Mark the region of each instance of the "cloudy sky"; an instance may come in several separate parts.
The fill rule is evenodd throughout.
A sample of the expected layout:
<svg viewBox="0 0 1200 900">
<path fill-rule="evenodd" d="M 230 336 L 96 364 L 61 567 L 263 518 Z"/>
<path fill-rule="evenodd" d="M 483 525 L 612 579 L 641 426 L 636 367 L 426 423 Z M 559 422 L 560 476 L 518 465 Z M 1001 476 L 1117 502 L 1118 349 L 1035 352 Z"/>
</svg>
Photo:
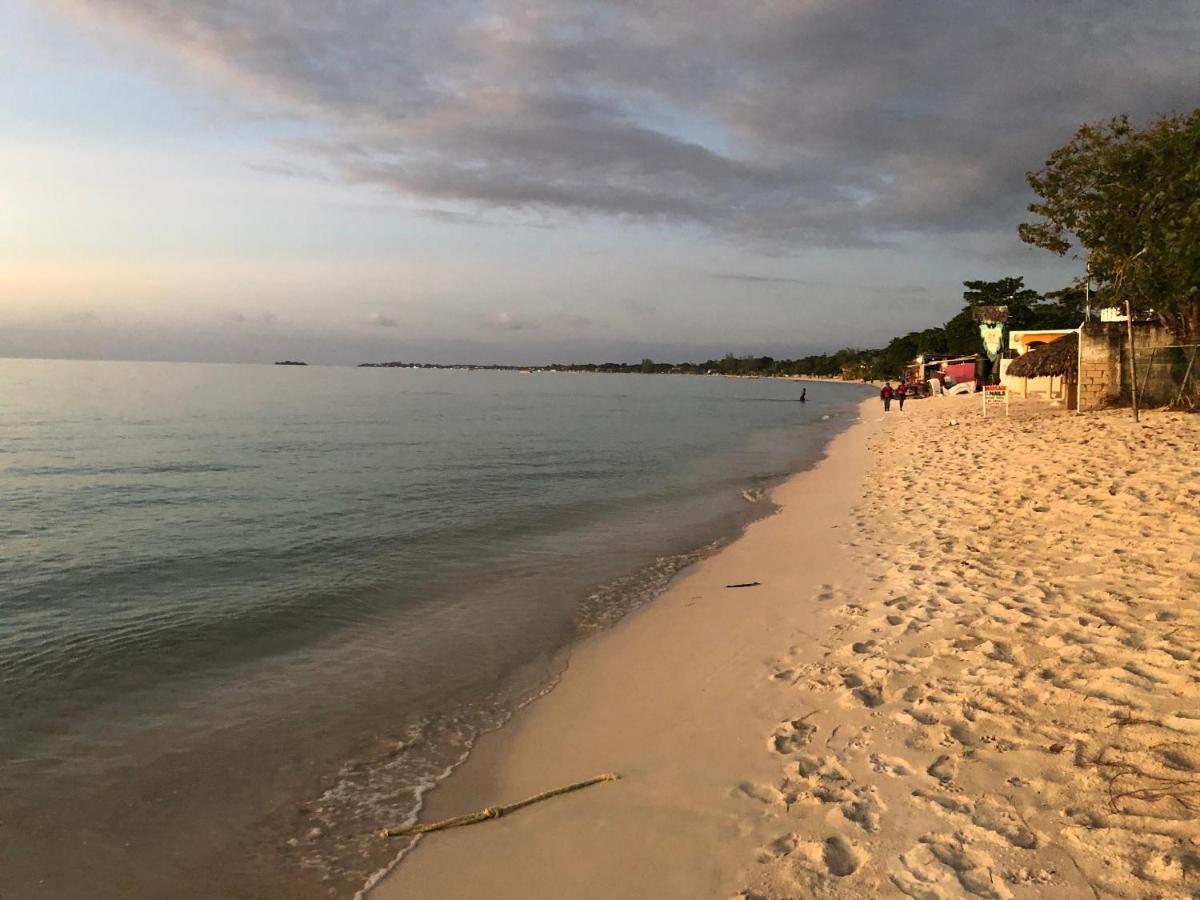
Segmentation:
<svg viewBox="0 0 1200 900">
<path fill-rule="evenodd" d="M 785 355 L 880 343 L 896 333 L 940 323 L 961 306 L 961 280 L 1020 274 L 1040 290 L 1060 287 L 1076 275 L 1078 265 L 1020 245 L 1014 233 L 1029 198 L 1023 177 L 1084 122 L 1126 111 L 1139 120 L 1200 103 L 1200 5 L 1182 2 L 963 2 L 959 0 L 640 0 L 0 0 L 0 355 L 265 361 L 282 355 L 335 363 L 390 358 L 488 362 L 701 357 L 726 351 Z"/>
</svg>

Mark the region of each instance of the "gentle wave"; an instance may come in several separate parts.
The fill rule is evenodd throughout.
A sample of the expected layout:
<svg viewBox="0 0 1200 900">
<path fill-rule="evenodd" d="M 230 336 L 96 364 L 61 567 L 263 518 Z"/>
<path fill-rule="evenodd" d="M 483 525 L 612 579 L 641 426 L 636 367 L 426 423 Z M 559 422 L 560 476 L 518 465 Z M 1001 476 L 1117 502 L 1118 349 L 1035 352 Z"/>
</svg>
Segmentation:
<svg viewBox="0 0 1200 900">
<path fill-rule="evenodd" d="M 30 467 L 12 466 L 5 468 L 4 474 L 10 476 L 36 478 L 68 475 L 75 476 L 184 474 L 195 474 L 252 470 L 260 467 L 255 465 L 222 464 L 214 463 L 166 463 L 153 465 L 118 465 L 34 466 Z"/>
<path fill-rule="evenodd" d="M 350 893 L 395 855 L 372 836 L 378 828 L 417 816 L 424 794 L 460 763 L 478 738 L 553 684 L 568 643 L 637 609 L 750 518 L 771 512 L 765 491 L 781 474 L 813 460 L 838 425 L 820 421 L 856 404 L 858 392 L 811 393 L 807 406 L 791 402 L 794 385 L 721 380 L 403 372 L 365 378 L 355 370 L 322 369 L 297 378 L 265 367 L 0 362 L 0 386 L 23 383 L 7 396 L 0 540 L 0 783 L 8 812 L 0 836 L 16 863 L 0 872 L 0 894 L 80 894 L 85 874 L 120 852 L 135 893 L 174 878 L 180 865 L 213 873 L 209 893 L 304 896 L 336 887 Z M 81 817 L 113 825 L 88 844 L 67 824 Z M 70 855 L 72 865 L 46 864 L 50 853 Z"/>
</svg>

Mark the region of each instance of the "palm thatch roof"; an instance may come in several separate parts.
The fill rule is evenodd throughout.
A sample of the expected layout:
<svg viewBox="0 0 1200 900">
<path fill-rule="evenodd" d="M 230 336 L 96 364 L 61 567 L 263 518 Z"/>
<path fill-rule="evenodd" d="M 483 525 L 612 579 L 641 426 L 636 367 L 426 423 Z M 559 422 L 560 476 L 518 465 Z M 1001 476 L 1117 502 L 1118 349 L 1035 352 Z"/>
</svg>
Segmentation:
<svg viewBox="0 0 1200 900">
<path fill-rule="evenodd" d="M 1072 380 L 1076 375 L 1078 368 L 1078 333 L 1072 333 L 1043 346 L 1032 349 L 1012 362 L 1007 371 L 1009 375 L 1027 378 L 1050 376 L 1062 376 Z"/>
</svg>

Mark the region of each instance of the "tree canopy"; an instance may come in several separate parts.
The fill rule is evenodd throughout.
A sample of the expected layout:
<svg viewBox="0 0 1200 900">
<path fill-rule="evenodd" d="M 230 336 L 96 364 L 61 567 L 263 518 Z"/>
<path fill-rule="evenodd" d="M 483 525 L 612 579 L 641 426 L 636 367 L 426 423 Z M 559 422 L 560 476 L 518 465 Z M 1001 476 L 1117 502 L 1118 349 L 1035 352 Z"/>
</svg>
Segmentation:
<svg viewBox="0 0 1200 900">
<path fill-rule="evenodd" d="M 965 304 L 961 311 L 941 326 L 910 333 L 893 339 L 886 347 L 876 353 L 870 367 L 873 378 L 898 377 L 909 362 L 918 355 L 935 354 L 965 356 L 982 352 L 982 341 L 974 312 L 977 307 L 1003 305 L 1009 308 L 1008 328 L 1013 329 L 1048 329 L 1077 327 L 1083 319 L 1083 290 L 1073 286 L 1043 295 L 1025 287 L 1023 277 L 1009 276 L 995 281 L 965 280 L 963 296 Z"/>
<path fill-rule="evenodd" d="M 1082 250 L 1086 255 L 1089 273 L 1120 304 L 1127 300 L 1142 314 L 1152 311 L 1181 334 L 1200 336 L 1200 111 L 1165 116 L 1140 129 L 1125 116 L 1082 126 L 1068 143 L 1054 151 L 1040 170 L 1028 173 L 1027 180 L 1040 199 L 1028 208 L 1038 218 L 1018 226 L 1021 240 L 1061 255 Z"/>
</svg>

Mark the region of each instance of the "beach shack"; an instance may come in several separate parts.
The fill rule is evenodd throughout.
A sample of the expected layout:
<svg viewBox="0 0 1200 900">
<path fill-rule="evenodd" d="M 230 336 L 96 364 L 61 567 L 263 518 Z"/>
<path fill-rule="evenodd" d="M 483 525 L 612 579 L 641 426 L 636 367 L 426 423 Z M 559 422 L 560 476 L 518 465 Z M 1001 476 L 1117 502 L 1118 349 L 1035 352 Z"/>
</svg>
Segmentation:
<svg viewBox="0 0 1200 900">
<path fill-rule="evenodd" d="M 940 393 L 944 391 L 967 392 L 974 392 L 977 378 L 979 355 L 955 356 L 929 354 L 919 356 L 905 368 L 904 376 L 906 384 L 918 386 L 922 392 Z"/>
<path fill-rule="evenodd" d="M 1067 409 L 1076 409 L 1079 356 L 1079 333 L 1073 330 L 1065 330 L 1050 342 L 1041 342 L 1013 360 L 1005 360 L 1006 365 L 1002 370 L 1002 382 L 1012 390 L 1020 390 L 1023 397 L 1030 396 L 1029 384 L 1034 383 L 1044 390 L 1045 399 L 1065 401 Z"/>
</svg>

